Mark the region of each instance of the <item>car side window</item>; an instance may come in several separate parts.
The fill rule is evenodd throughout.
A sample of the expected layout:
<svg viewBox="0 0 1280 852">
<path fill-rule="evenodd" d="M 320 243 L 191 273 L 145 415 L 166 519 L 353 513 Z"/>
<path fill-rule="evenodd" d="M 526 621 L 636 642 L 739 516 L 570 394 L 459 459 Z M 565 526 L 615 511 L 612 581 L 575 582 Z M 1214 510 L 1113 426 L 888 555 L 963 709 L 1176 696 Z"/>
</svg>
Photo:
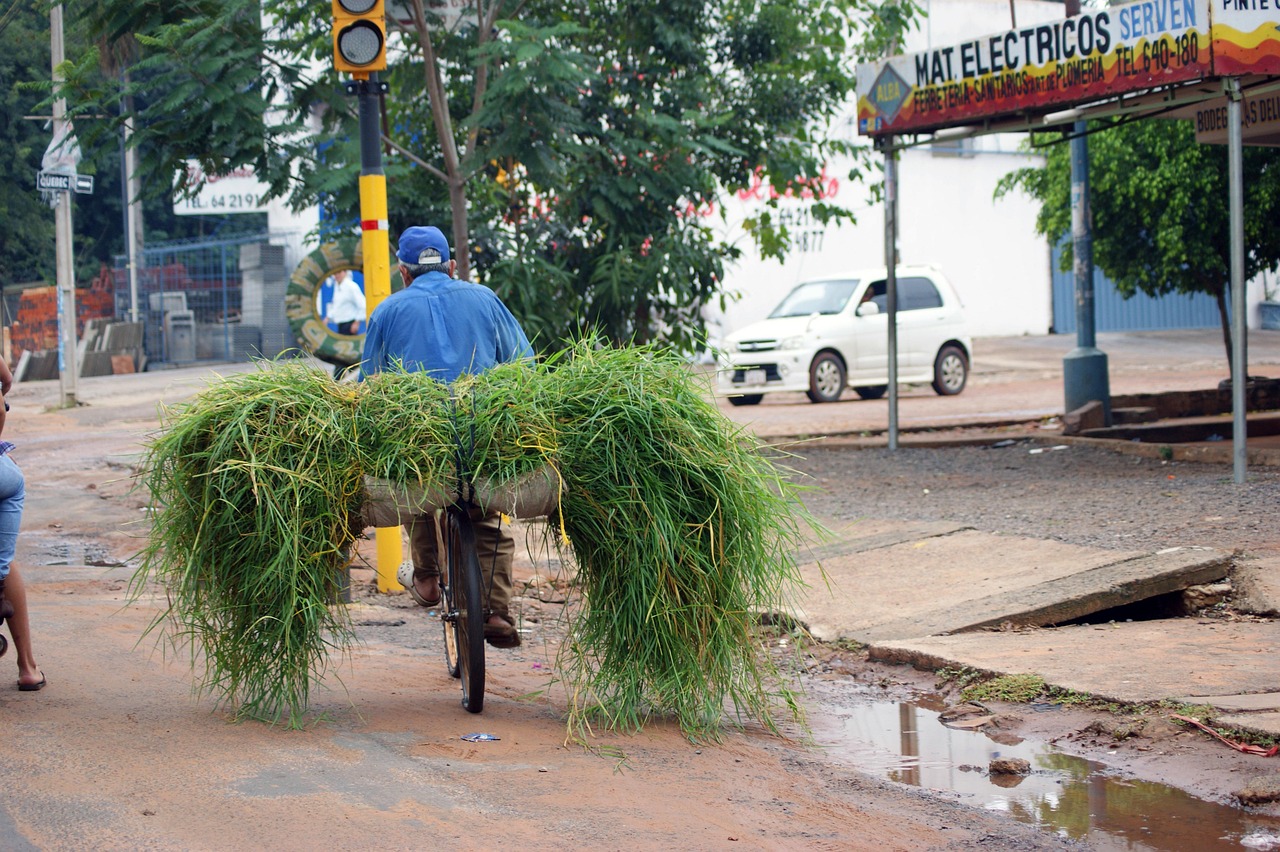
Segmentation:
<svg viewBox="0 0 1280 852">
<path fill-rule="evenodd" d="M 887 283 L 883 280 L 878 280 L 870 283 L 860 299 L 860 303 L 871 302 L 875 303 L 881 313 L 887 313 Z"/>
<path fill-rule="evenodd" d="M 942 307 L 943 301 L 936 287 L 930 279 L 922 277 L 906 277 L 898 281 L 898 310 L 903 311 L 919 310 Z"/>
</svg>

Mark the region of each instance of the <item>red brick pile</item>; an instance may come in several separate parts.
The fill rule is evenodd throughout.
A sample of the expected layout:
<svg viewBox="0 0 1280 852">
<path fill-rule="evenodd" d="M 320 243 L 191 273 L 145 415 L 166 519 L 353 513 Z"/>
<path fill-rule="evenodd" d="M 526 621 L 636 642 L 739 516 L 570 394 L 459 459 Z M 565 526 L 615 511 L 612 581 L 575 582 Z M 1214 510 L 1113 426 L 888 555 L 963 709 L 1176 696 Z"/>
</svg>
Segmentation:
<svg viewBox="0 0 1280 852">
<path fill-rule="evenodd" d="M 22 293 L 16 318 L 10 330 L 10 338 L 15 361 L 26 350 L 36 351 L 58 349 L 58 331 L 57 288 L 53 286 L 27 289 Z M 77 340 L 83 332 L 85 322 L 90 319 L 113 318 L 115 314 L 115 302 L 113 289 L 96 287 L 92 289 L 77 289 L 75 294 L 77 321 Z"/>
</svg>

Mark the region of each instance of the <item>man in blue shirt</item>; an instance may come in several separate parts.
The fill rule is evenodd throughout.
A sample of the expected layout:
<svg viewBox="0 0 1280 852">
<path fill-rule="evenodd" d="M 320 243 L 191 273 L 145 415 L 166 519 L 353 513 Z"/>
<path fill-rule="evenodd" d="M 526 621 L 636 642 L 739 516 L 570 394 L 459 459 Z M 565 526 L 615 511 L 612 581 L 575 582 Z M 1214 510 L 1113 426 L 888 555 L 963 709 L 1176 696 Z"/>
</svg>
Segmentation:
<svg viewBox="0 0 1280 852">
<path fill-rule="evenodd" d="M 450 383 L 463 374 L 481 372 L 497 364 L 533 357 L 532 347 L 519 324 L 498 297 L 486 287 L 453 278 L 456 266 L 443 233 L 435 227 L 413 226 L 402 232 L 396 254 L 405 288 L 383 300 L 368 319 L 360 378 L 402 365 L 405 370 L 425 372 L 439 381 Z M 511 568 L 515 544 L 496 513 L 473 515 L 480 562 L 490 594 L 490 615 L 485 626 L 485 639 L 498 648 L 518 647 L 520 638 L 508 609 L 512 591 Z M 402 565 L 398 577 L 418 604 L 430 607 L 440 603 L 437 526 L 434 515 L 422 515 L 408 524 L 413 563 Z"/>
</svg>

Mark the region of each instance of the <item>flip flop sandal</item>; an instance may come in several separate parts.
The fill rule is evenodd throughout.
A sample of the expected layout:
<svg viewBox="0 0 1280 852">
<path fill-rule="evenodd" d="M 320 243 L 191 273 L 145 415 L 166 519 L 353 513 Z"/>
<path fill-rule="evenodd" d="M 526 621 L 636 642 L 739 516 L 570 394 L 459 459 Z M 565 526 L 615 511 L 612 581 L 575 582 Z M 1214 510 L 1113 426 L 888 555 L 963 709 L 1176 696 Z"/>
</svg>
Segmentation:
<svg viewBox="0 0 1280 852">
<path fill-rule="evenodd" d="M 417 591 L 414 582 L 413 574 L 414 570 L 411 562 L 404 562 L 398 567 L 397 578 L 398 582 L 406 588 L 412 598 L 418 605 L 429 608 L 438 607 L 441 603 L 441 596 L 433 600 L 428 600 Z"/>
<path fill-rule="evenodd" d="M 47 679 L 41 671 L 41 680 L 36 683 L 26 684 L 19 682 L 18 689 L 21 691 L 38 691 L 44 688 L 47 684 Z"/>
<path fill-rule="evenodd" d="M 493 624 L 486 622 L 483 629 L 483 637 L 491 646 L 502 649 L 515 648 L 521 646 L 521 638 L 517 629 L 512 624 Z"/>
</svg>

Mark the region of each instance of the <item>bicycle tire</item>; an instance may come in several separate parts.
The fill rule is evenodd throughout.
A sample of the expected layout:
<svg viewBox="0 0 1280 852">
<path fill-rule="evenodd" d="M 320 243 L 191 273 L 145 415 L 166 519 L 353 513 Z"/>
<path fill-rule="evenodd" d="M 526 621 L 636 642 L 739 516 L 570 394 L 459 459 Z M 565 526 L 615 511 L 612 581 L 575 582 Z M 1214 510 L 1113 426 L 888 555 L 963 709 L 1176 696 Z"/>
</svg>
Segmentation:
<svg viewBox="0 0 1280 852">
<path fill-rule="evenodd" d="M 485 679 L 483 585 L 473 524 L 466 510 L 458 506 L 450 506 L 445 513 L 444 535 L 446 556 L 442 584 L 446 610 L 442 619 L 445 635 L 446 662 L 450 675 L 461 680 L 462 706 L 471 713 L 480 713 L 483 708 Z"/>
</svg>

